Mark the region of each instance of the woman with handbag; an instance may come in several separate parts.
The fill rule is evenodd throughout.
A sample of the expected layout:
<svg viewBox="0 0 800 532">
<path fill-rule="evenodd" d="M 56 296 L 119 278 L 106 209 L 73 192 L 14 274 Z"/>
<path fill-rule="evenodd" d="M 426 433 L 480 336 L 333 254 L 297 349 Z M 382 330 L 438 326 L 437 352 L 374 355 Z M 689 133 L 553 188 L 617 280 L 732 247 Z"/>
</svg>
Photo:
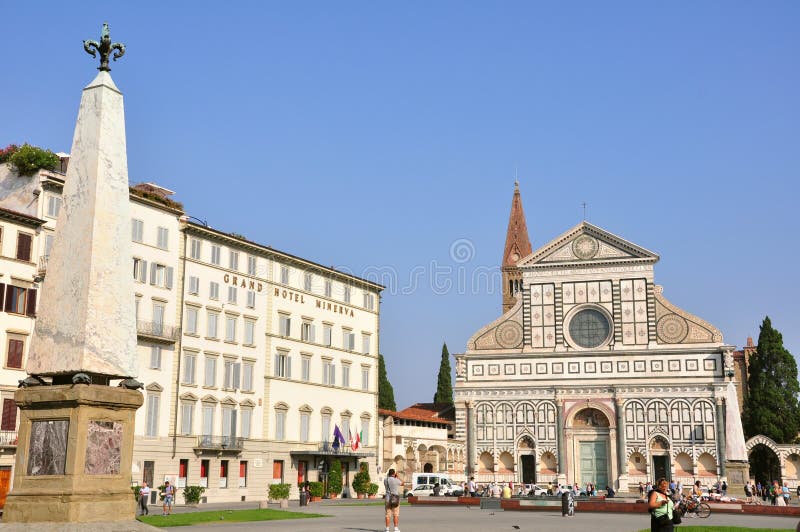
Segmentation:
<svg viewBox="0 0 800 532">
<path fill-rule="evenodd" d="M 664 478 L 660 478 L 656 484 L 656 488 L 650 492 L 648 502 L 648 507 L 651 517 L 651 532 L 673 532 L 674 528 L 673 523 L 673 513 L 674 505 L 672 500 L 668 495 L 668 481 Z"/>
<path fill-rule="evenodd" d="M 396 471 L 393 468 L 388 471 L 386 479 L 384 480 L 385 494 L 385 532 L 390 532 L 390 521 L 393 517 L 394 527 L 394 532 L 400 532 L 399 525 L 399 514 L 400 492 L 403 483 L 397 477 Z"/>
</svg>

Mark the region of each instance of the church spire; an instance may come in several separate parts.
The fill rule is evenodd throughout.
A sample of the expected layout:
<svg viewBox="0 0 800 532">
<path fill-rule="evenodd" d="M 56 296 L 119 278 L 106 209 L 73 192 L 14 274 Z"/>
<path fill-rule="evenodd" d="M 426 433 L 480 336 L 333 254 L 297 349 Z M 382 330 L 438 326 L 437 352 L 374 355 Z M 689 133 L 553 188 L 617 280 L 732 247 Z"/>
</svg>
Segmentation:
<svg viewBox="0 0 800 532">
<path fill-rule="evenodd" d="M 508 225 L 502 264 L 503 300 L 503 313 L 507 312 L 514 305 L 516 300 L 515 296 L 522 288 L 522 275 L 516 265 L 519 260 L 531 254 L 532 250 L 527 228 L 519 187 L 519 182 L 515 180 L 515 185 Z"/>
</svg>

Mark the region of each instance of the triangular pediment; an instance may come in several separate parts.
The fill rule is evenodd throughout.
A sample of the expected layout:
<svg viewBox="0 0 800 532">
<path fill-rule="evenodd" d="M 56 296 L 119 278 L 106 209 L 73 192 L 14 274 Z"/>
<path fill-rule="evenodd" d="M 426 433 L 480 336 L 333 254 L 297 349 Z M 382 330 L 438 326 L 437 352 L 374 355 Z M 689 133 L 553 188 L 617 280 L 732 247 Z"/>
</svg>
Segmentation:
<svg viewBox="0 0 800 532">
<path fill-rule="evenodd" d="M 586 266 L 590 265 L 644 263 L 653 264 L 659 260 L 659 255 L 584 221 L 535 251 L 517 264 L 521 268 L 535 268 L 574 265 Z"/>
</svg>

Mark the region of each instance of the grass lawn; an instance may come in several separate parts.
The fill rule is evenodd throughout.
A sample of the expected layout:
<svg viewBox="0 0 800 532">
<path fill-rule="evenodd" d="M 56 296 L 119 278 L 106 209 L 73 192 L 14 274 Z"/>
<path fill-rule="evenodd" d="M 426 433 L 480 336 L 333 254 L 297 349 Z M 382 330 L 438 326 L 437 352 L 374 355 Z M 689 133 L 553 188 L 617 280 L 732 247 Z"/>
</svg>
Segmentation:
<svg viewBox="0 0 800 532">
<path fill-rule="evenodd" d="M 156 515 L 137 517 L 142 522 L 157 527 L 185 526 L 204 523 L 221 522 L 240 522 L 297 519 L 324 517 L 330 517 L 323 514 L 292 512 L 283 510 L 265 509 L 251 509 L 249 510 L 227 510 L 183 513 L 166 516 Z"/>
<path fill-rule="evenodd" d="M 795 532 L 794 528 L 750 528 L 738 526 L 686 526 L 680 525 L 674 530 L 678 530 L 681 532 L 745 532 Z M 639 532 L 650 532 L 649 527 Z"/>
</svg>

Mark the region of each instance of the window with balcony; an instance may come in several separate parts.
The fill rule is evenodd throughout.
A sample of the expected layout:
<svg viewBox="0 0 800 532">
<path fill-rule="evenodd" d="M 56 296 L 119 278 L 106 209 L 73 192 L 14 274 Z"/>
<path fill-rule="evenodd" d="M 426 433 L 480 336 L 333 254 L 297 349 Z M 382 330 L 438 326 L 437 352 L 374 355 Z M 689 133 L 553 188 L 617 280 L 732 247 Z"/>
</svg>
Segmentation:
<svg viewBox="0 0 800 532">
<path fill-rule="evenodd" d="M 195 406 L 194 402 L 185 401 L 181 403 L 181 435 L 191 435 L 193 430 L 193 414 Z"/>
<path fill-rule="evenodd" d="M 330 441 L 332 436 L 331 425 L 331 414 L 327 412 L 323 412 L 321 418 L 321 441 L 326 442 Z"/>
<path fill-rule="evenodd" d="M 241 408 L 241 438 L 249 439 L 251 435 L 251 429 L 253 409 L 251 408 Z"/>
<path fill-rule="evenodd" d="M 306 412 L 301 412 L 300 417 L 300 442 L 309 442 L 309 431 L 310 413 Z"/>
<path fill-rule="evenodd" d="M 370 419 L 366 417 L 361 417 L 361 429 L 360 433 L 361 443 L 362 446 L 369 446 L 370 423 Z"/>
<path fill-rule="evenodd" d="M 216 406 L 212 403 L 204 403 L 202 409 L 202 434 L 210 443 L 211 436 L 213 435 L 214 423 L 214 417 Z"/>
</svg>

